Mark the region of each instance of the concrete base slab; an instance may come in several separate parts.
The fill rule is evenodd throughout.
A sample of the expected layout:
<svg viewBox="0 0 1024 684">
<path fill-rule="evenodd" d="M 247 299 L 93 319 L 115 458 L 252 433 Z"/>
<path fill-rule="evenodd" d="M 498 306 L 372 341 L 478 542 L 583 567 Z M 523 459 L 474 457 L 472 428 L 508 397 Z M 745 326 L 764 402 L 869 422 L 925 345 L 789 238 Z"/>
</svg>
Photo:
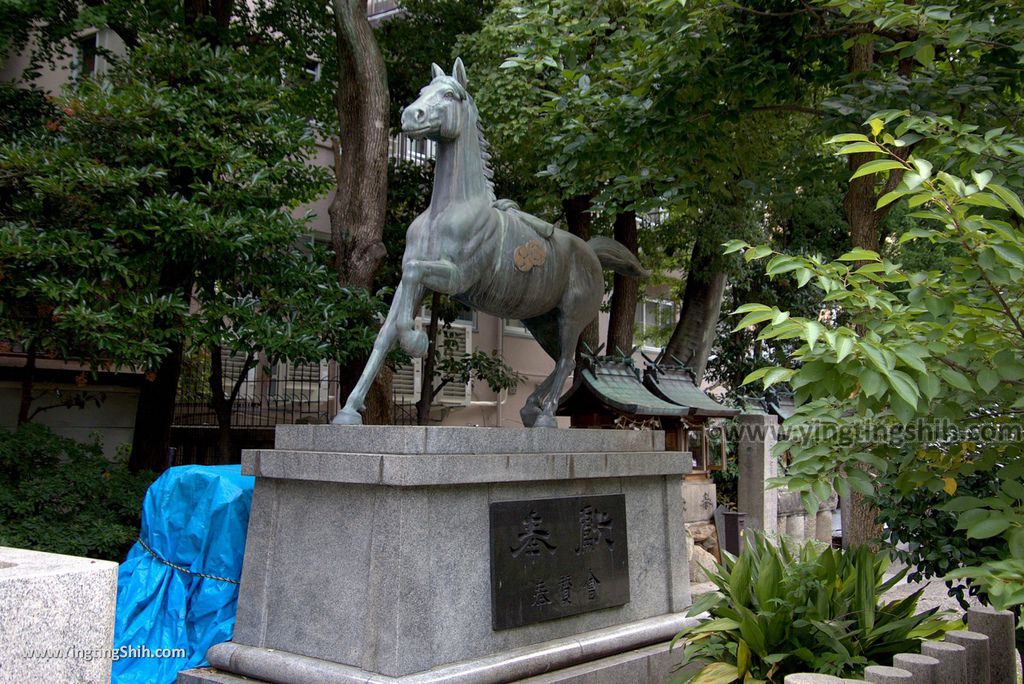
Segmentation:
<svg viewBox="0 0 1024 684">
<path fill-rule="evenodd" d="M 678 674 L 673 672 L 682 657 L 681 645 L 670 651 L 671 638 L 663 638 L 695 623 L 698 619 L 673 615 L 549 642 L 398 677 L 391 677 L 335 663 L 269 649 L 260 649 L 227 643 L 211 649 L 209 659 L 217 668 L 200 668 L 180 672 L 176 684 L 236 684 L 242 682 L 257 682 L 271 684 L 502 684 L 513 682 L 528 684 L 665 684 Z M 656 643 L 639 645 L 656 638 Z M 233 674 L 218 668 L 230 668 Z"/>
</svg>

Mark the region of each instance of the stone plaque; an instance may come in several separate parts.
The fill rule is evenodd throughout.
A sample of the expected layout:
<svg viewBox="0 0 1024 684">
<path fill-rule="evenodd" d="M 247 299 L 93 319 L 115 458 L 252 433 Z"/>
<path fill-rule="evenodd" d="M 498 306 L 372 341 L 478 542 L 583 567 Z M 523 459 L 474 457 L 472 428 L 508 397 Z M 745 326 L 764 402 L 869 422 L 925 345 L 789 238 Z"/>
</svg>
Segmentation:
<svg viewBox="0 0 1024 684">
<path fill-rule="evenodd" d="M 495 631 L 629 603 L 628 551 L 624 494 L 497 502 L 490 506 L 492 624 Z"/>
</svg>

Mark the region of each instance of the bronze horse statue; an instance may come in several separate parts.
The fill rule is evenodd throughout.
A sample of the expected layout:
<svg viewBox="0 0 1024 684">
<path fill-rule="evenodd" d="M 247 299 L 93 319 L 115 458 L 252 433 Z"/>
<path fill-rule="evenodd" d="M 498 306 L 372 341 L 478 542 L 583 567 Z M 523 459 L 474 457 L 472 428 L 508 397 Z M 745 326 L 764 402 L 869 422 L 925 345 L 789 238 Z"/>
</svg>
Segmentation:
<svg viewBox="0 0 1024 684">
<path fill-rule="evenodd" d="M 409 226 L 400 284 L 360 379 L 332 423 L 360 425 L 365 396 L 396 340 L 413 357 L 424 357 L 429 346 L 426 334 L 414 328 L 415 316 L 427 290 L 446 294 L 464 305 L 503 318 L 520 319 L 547 354 L 557 362 L 554 370 L 528 399 L 520 414 L 526 427 L 557 427 L 554 414 L 562 387 L 574 369 L 574 353 L 582 331 L 598 314 L 603 296 L 603 267 L 627 276 L 642 277 L 647 275 L 633 254 L 617 241 L 602 237 L 586 241 L 522 211 L 512 200 L 495 200 L 487 149 L 476 105 L 466 89 L 467 79 L 461 58 L 456 60 L 451 77 L 433 63 L 431 81 L 402 113 L 402 130 L 408 137 L 435 140 L 438 148 L 431 205 Z"/>
</svg>

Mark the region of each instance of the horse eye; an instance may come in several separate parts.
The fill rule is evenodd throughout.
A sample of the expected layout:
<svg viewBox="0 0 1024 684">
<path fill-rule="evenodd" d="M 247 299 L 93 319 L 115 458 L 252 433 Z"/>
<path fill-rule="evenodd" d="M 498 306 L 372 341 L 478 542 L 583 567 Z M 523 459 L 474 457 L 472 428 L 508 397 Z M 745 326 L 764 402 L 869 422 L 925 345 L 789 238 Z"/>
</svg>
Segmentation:
<svg viewBox="0 0 1024 684">
<path fill-rule="evenodd" d="M 452 100 L 456 99 L 456 94 L 452 91 L 445 91 L 443 96 L 445 99 Z"/>
</svg>

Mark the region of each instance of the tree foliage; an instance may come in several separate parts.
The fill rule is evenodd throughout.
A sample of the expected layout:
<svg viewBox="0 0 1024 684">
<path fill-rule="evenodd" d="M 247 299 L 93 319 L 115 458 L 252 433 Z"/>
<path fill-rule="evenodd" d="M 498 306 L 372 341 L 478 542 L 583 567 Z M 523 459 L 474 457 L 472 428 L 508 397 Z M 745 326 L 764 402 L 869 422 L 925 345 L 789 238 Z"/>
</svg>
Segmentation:
<svg viewBox="0 0 1024 684">
<path fill-rule="evenodd" d="M 800 345 L 788 366 L 767 366 L 750 374 L 745 381 L 789 382 L 801 404 L 790 425 L 796 436 L 778 446 L 791 452 L 789 487 L 803 492 L 810 507 L 824 499 L 831 482 L 844 494 L 853 490 L 869 495 L 875 490 L 869 474 L 853 465 L 863 463 L 907 494 L 918 487 L 948 495 L 942 509 L 956 514 L 956 527 L 972 539 L 995 540 L 1011 576 L 1024 577 L 1014 563 L 1024 555 L 1024 459 L 1021 435 L 1024 323 L 1024 230 L 1024 206 L 1019 197 L 1022 141 L 1000 128 L 976 135 L 977 128 L 943 118 L 898 111 L 881 113 L 870 121 L 871 135 L 852 133 L 834 137 L 840 154 L 868 152 L 877 157 L 858 168 L 854 177 L 902 172 L 902 182 L 878 204 L 901 201 L 916 209 L 910 216 L 916 224 L 899 238 L 901 245 L 920 240 L 940 252 L 954 254 L 944 260 L 944 270 L 910 271 L 873 252 L 855 249 L 833 261 L 775 253 L 769 248 L 733 243 L 730 251 L 744 250 L 748 260 L 769 257 L 766 274 L 821 289 L 825 302 L 849 316 L 849 326 L 796 316 L 763 304 L 740 306 L 738 329 L 763 324 L 762 338 L 796 340 Z M 999 491 L 985 497 L 958 494 L 958 482 L 982 473 L 999 483 Z M 989 598 L 1000 607 L 1024 603 L 1024 582 L 1013 589 L 1002 583 Z M 964 147 L 986 137 L 1006 164 L 986 169 L 987 160 Z M 969 577 L 982 577 L 996 567 L 990 562 L 962 572 Z M 919 146 L 906 160 L 899 150 L 913 142 Z M 952 144 L 956 154 L 942 154 Z"/>
<path fill-rule="evenodd" d="M 154 372 L 175 345 L 214 346 L 277 359 L 335 358 L 344 362 L 366 350 L 376 304 L 365 294 L 344 290 L 303 244 L 312 239 L 302 219 L 291 216 L 291 209 L 322 194 L 328 186 L 325 172 L 305 162 L 314 142 L 306 119 L 291 112 L 280 79 L 243 50 L 220 48 L 178 37 L 166 39 L 142 35 L 139 44 L 102 79 L 86 79 L 56 101 L 50 119 L 27 128 L 0 149 L 3 232 L 0 290 L 4 337 L 95 368 L 113 364 Z"/>
</svg>

